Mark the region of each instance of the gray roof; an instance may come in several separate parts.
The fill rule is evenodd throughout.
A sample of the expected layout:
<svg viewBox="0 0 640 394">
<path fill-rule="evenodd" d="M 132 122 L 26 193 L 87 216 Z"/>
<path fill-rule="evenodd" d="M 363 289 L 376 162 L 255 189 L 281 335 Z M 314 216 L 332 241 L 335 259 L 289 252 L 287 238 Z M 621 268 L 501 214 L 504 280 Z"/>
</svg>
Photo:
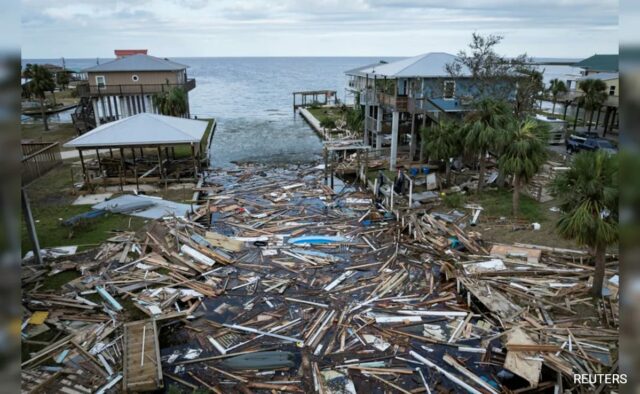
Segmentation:
<svg viewBox="0 0 640 394">
<path fill-rule="evenodd" d="M 578 80 L 597 79 L 605 81 L 608 80 L 618 79 L 619 77 L 619 73 L 595 73 L 584 76 L 576 79 Z"/>
<path fill-rule="evenodd" d="M 80 148 L 99 147 L 132 146 L 163 145 L 172 145 L 198 143 L 202 140 L 208 125 L 207 121 L 196 120 L 146 113 L 141 113 L 120 120 L 102 125 L 66 143 L 64 147 Z"/>
<path fill-rule="evenodd" d="M 379 62 L 372 63 L 354 68 L 348 70 L 344 72 L 346 75 L 360 75 L 364 76 L 366 74 L 362 73 L 362 69 L 363 70 L 378 66 L 385 64 L 388 64 L 388 61 L 382 60 L 377 61 Z"/>
<path fill-rule="evenodd" d="M 84 69 L 83 72 L 97 72 L 142 71 L 176 71 L 186 69 L 188 66 L 171 61 L 167 59 L 158 58 L 153 56 L 142 54 L 136 54 L 116 59 L 108 62 Z"/>
<path fill-rule="evenodd" d="M 449 77 L 450 75 L 446 69 L 446 65 L 454 62 L 458 59 L 455 55 L 439 52 L 432 52 L 384 64 L 375 65 L 356 71 L 361 75 L 367 75 L 372 78 L 378 76 L 392 78 L 427 77 Z M 464 65 L 461 71 L 461 76 L 471 76 L 470 70 Z"/>
</svg>

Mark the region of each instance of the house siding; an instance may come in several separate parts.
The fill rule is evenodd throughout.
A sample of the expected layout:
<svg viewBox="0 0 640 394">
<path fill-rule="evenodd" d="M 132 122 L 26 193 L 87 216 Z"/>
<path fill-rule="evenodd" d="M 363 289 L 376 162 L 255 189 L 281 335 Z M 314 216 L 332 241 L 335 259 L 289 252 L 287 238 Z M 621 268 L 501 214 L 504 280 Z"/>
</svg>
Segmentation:
<svg viewBox="0 0 640 394">
<path fill-rule="evenodd" d="M 184 71 L 165 71 L 161 72 L 155 71 L 151 72 L 145 71 L 140 71 L 136 72 L 88 72 L 88 78 L 90 85 L 95 85 L 96 81 L 95 77 L 100 75 L 105 77 L 105 82 L 107 86 L 114 85 L 129 85 L 162 84 L 175 84 L 184 82 Z M 133 75 L 137 75 L 139 79 L 135 81 L 132 80 Z"/>
</svg>

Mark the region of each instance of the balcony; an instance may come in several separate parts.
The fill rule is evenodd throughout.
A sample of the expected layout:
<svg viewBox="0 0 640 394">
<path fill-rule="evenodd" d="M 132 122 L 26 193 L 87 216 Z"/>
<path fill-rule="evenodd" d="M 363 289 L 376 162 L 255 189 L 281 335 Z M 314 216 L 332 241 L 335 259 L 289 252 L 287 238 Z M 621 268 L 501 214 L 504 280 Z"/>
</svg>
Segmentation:
<svg viewBox="0 0 640 394">
<path fill-rule="evenodd" d="M 403 112 L 408 112 L 408 101 L 409 101 L 407 96 L 397 96 L 384 93 L 378 93 L 377 96 L 379 104 L 385 106 L 391 107 L 394 111 Z"/>
<path fill-rule="evenodd" d="M 188 79 L 185 83 L 177 84 L 135 84 L 113 85 L 105 85 L 101 86 L 95 85 L 91 85 L 87 82 L 78 84 L 76 87 L 79 97 L 112 96 L 137 95 L 154 94 L 168 91 L 175 87 L 183 88 L 187 92 L 193 90 L 196 86 L 195 79 Z"/>
</svg>

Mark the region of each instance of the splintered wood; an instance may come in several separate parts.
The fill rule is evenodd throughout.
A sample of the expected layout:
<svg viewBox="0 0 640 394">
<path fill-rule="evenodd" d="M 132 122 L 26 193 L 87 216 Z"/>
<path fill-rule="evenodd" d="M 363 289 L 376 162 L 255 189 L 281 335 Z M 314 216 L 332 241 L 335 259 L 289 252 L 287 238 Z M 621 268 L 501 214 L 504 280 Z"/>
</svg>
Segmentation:
<svg viewBox="0 0 640 394">
<path fill-rule="evenodd" d="M 594 270 L 587 255 L 580 251 L 546 249 L 532 245 L 490 245 L 468 227 L 474 219 L 458 213 L 417 210 L 390 212 L 379 206 L 367 191 L 349 183 L 334 190 L 323 184 L 323 167 L 301 166 L 270 167 L 246 165 L 229 170 L 207 173 L 195 189 L 198 200 L 192 215 L 185 218 L 170 217 L 154 221 L 135 234 L 122 232 L 91 252 L 51 263 L 51 267 L 33 267 L 23 272 L 26 318 L 22 337 L 35 341 L 46 329 L 62 332 L 23 362 L 23 380 L 34 386 L 64 379 L 50 365 L 80 377 L 77 383 L 94 391 L 112 388 L 134 391 L 153 390 L 172 384 L 191 391 L 200 387 L 216 393 L 277 391 L 330 393 L 437 392 L 521 392 L 527 388 L 574 388 L 572 373 L 606 373 L 616 364 L 618 323 L 616 256 L 609 256 L 607 264 L 607 295 L 594 304 L 588 293 Z M 51 271 L 75 270 L 80 274 L 57 290 L 45 290 L 41 283 Z M 166 338 L 167 348 L 159 349 L 159 338 Z"/>
</svg>

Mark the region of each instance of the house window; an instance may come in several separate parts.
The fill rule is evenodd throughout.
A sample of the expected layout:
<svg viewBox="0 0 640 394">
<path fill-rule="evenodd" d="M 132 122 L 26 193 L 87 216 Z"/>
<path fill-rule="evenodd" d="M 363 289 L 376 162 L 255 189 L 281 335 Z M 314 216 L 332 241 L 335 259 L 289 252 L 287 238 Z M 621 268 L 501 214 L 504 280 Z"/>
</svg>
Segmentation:
<svg viewBox="0 0 640 394">
<path fill-rule="evenodd" d="M 446 99 L 451 100 L 449 99 L 454 99 L 455 93 L 455 81 L 445 81 L 444 84 L 443 94 L 443 98 Z"/>
<path fill-rule="evenodd" d="M 614 96 L 616 92 L 616 86 L 610 86 L 609 90 L 609 94 L 610 96 Z"/>
<path fill-rule="evenodd" d="M 131 77 L 133 82 L 135 82 L 139 81 L 139 76 L 137 75 L 132 75 L 132 77 Z"/>
<path fill-rule="evenodd" d="M 97 76 L 95 77 L 96 83 L 96 85 L 100 88 L 104 87 L 106 84 L 106 80 L 104 76 Z"/>
</svg>

